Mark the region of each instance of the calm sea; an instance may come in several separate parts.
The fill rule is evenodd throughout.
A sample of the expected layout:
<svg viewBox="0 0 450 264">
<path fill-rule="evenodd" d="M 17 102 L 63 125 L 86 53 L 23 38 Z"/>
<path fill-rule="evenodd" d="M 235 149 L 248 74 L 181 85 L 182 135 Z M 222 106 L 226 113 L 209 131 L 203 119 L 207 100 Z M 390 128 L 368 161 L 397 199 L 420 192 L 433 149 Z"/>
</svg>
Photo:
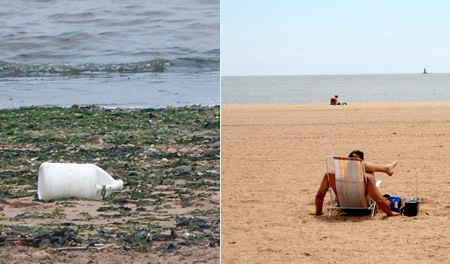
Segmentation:
<svg viewBox="0 0 450 264">
<path fill-rule="evenodd" d="M 222 77 L 221 86 L 221 104 L 290 104 L 329 103 L 331 97 L 335 94 L 339 95 L 339 100 L 349 103 L 382 102 L 441 102 L 450 101 L 450 74 L 385 74 L 377 75 L 326 75 L 304 76 L 271 76 L 249 77 Z"/>
<path fill-rule="evenodd" d="M 105 0 L 99 1 L 79 0 L 7 0 L 2 2 L 0 13 L 0 40 L 0 108 L 4 108 L 37 105 L 50 105 L 69 106 L 73 104 L 96 104 L 108 107 L 146 107 L 175 106 L 193 104 L 216 105 L 220 102 L 219 71 L 220 58 L 219 29 L 219 0 L 137 0 L 133 1 Z"/>
</svg>

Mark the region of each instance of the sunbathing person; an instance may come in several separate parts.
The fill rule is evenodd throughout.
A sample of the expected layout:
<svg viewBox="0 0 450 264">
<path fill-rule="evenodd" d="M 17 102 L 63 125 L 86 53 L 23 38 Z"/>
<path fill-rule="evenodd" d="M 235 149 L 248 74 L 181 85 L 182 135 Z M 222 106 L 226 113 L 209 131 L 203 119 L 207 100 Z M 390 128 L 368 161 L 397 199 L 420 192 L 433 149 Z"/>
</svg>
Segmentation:
<svg viewBox="0 0 450 264">
<path fill-rule="evenodd" d="M 337 105 L 338 101 L 337 102 L 338 96 L 339 95 L 335 95 L 335 96 L 331 98 L 330 103 L 330 105 Z"/>
<path fill-rule="evenodd" d="M 379 208 L 389 216 L 396 216 L 401 214 L 392 211 L 383 196 L 377 188 L 375 178 L 373 172 L 382 172 L 387 174 L 390 176 L 394 173 L 394 169 L 397 164 L 397 160 L 389 164 L 384 165 L 367 162 L 364 162 L 366 173 L 367 181 L 365 191 L 366 189 L 366 196 L 369 195 L 377 204 Z M 329 188 L 330 185 L 334 192 L 337 193 L 336 189 L 335 172 L 330 170 L 329 177 L 329 183 L 326 172 L 323 178 L 320 186 L 315 198 L 316 212 L 312 215 L 321 215 L 323 214 L 322 210 L 324 198 Z M 357 150 L 353 151 L 349 155 L 348 157 L 359 158 L 363 161 L 364 156 L 363 152 Z"/>
</svg>

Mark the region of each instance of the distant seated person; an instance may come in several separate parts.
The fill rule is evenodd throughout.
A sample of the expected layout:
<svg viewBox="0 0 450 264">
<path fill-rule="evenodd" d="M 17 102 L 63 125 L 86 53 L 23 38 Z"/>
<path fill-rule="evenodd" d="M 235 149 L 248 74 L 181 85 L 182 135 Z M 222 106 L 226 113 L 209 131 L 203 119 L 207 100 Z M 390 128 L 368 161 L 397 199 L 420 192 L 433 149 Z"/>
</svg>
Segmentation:
<svg viewBox="0 0 450 264">
<path fill-rule="evenodd" d="M 331 98 L 330 103 L 330 105 L 347 105 L 347 103 L 343 101 L 338 101 L 338 95 L 335 95 L 335 96 Z"/>
<path fill-rule="evenodd" d="M 330 105 L 337 105 L 338 101 L 337 102 L 338 96 L 339 95 L 333 95 L 335 96 L 331 98 Z"/>
</svg>

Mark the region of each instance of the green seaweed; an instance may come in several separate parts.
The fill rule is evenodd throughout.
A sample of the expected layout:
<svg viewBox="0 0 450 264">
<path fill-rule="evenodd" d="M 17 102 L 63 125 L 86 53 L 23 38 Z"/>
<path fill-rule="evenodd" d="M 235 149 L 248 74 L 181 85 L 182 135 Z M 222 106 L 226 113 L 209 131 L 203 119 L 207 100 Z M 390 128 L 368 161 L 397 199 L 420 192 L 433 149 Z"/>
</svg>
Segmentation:
<svg viewBox="0 0 450 264">
<path fill-rule="evenodd" d="M 124 180 L 124 190 L 103 201 L 99 217 L 107 219 L 109 224 L 80 224 L 66 223 L 55 213 L 26 213 L 15 216 L 11 221 L 18 221 L 17 225 L 0 223 L 0 234 L 9 236 L 29 238 L 69 224 L 78 231 L 77 239 L 70 243 L 86 245 L 93 243 L 114 243 L 140 251 L 164 250 L 164 247 L 153 247 L 153 240 L 169 241 L 168 231 L 160 226 L 160 221 L 171 222 L 178 233 L 190 232 L 194 235 L 186 237 L 180 236 L 176 240 L 185 246 L 209 243 L 217 243 L 219 236 L 218 229 L 220 225 L 219 206 L 212 210 L 195 209 L 190 214 L 189 219 L 205 218 L 210 219 L 206 233 L 193 222 L 187 226 L 175 226 L 179 219 L 177 215 L 170 215 L 164 218 L 157 217 L 152 213 L 173 209 L 175 205 L 187 207 L 196 199 L 207 198 L 218 193 L 220 189 L 219 158 L 220 154 L 220 141 L 219 130 L 220 126 L 219 107 L 190 106 L 173 108 L 150 109 L 105 109 L 95 106 L 85 106 L 77 108 L 43 107 L 30 107 L 15 109 L 0 109 L 0 202 L 14 198 L 35 195 L 37 186 L 37 173 L 40 163 L 47 161 L 62 162 L 95 163 L 115 177 Z M 23 227 L 18 222 L 28 219 L 49 219 L 52 223 L 43 223 L 37 226 Z M 65 199 L 56 202 L 58 207 L 77 207 L 76 199 Z M 118 227 L 120 231 L 109 233 L 95 234 L 94 230 L 98 231 L 111 226 Z M 80 213 L 81 220 L 90 221 L 94 217 L 85 212 Z M 127 221 L 119 221 L 122 217 Z"/>
</svg>

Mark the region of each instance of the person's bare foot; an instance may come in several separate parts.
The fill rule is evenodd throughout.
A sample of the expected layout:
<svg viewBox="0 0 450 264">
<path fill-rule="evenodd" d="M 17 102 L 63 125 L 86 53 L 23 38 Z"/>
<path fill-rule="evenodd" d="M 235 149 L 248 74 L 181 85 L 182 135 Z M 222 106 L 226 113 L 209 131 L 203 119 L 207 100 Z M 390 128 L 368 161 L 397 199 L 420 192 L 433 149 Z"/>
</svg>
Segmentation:
<svg viewBox="0 0 450 264">
<path fill-rule="evenodd" d="M 392 216 L 390 217 L 395 216 L 399 216 L 402 214 L 395 212 L 391 212 L 393 213 L 387 214 L 387 216 Z"/>
<path fill-rule="evenodd" d="M 323 215 L 323 212 L 319 213 L 315 212 L 314 213 L 310 213 L 310 215 L 318 216 Z"/>
<path fill-rule="evenodd" d="M 398 160 L 395 161 L 387 166 L 388 167 L 387 172 L 388 175 L 391 176 L 392 176 L 394 172 L 394 168 L 397 166 L 398 162 Z"/>
</svg>

